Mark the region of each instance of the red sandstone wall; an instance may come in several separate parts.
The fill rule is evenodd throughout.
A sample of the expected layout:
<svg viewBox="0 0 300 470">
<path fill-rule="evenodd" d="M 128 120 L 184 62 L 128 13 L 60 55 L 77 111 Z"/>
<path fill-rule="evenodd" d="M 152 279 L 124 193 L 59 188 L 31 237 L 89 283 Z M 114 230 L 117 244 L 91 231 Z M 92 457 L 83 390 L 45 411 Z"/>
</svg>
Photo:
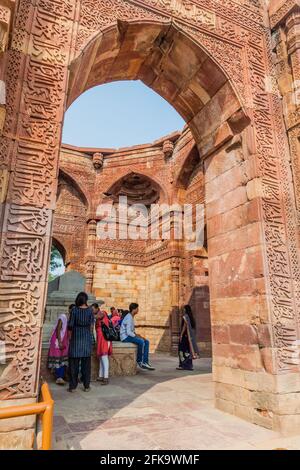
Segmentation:
<svg viewBox="0 0 300 470">
<path fill-rule="evenodd" d="M 186 129 L 181 133 L 175 133 L 152 144 L 117 150 L 101 149 L 79 149 L 69 146 L 63 146 L 61 151 L 59 187 L 53 237 L 64 247 L 68 269 L 79 270 L 87 275 L 89 287 L 97 297 L 105 301 L 107 308 L 113 305 L 126 309 L 131 301 L 138 301 L 142 307 L 139 322 L 141 331 L 149 336 L 155 349 L 170 350 L 171 334 L 169 328 L 169 316 L 175 301 L 172 297 L 172 281 L 170 259 L 175 257 L 181 260 L 179 292 L 179 304 L 191 301 L 197 318 L 198 330 L 198 339 L 204 349 L 209 349 L 210 341 L 209 293 L 207 287 L 207 254 L 205 250 L 200 252 L 188 252 L 184 244 L 172 241 L 97 240 L 96 233 L 97 209 L 100 203 L 110 203 L 112 199 L 107 194 L 114 190 L 120 180 L 129 174 L 136 173 L 152 181 L 159 194 L 158 202 L 171 204 L 178 203 L 196 204 L 204 202 L 203 170 L 190 130 Z"/>
</svg>

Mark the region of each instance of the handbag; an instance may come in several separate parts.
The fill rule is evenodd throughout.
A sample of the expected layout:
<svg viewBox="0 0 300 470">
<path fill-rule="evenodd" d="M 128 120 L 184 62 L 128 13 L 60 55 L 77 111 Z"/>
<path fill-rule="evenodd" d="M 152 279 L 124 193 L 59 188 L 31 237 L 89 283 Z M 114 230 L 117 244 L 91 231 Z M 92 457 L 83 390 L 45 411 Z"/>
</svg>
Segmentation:
<svg viewBox="0 0 300 470">
<path fill-rule="evenodd" d="M 111 322 L 110 320 L 109 322 L 109 326 L 102 322 L 101 326 L 103 335 L 106 340 L 109 341 L 119 341 L 119 337 L 118 333 Z"/>
</svg>

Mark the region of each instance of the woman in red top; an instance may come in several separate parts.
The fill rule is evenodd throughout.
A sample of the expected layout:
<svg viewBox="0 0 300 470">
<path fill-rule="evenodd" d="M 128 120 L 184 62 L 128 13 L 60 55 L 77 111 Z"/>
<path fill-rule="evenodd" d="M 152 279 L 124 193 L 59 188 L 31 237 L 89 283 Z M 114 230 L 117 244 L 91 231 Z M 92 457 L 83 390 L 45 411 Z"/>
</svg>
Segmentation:
<svg viewBox="0 0 300 470">
<path fill-rule="evenodd" d="M 112 307 L 111 310 L 111 321 L 114 327 L 118 326 L 118 325 L 121 320 L 121 316 L 119 315 L 119 311 L 114 307 Z"/>
<path fill-rule="evenodd" d="M 102 385 L 107 385 L 109 382 L 109 356 L 112 355 L 112 342 L 106 340 L 103 334 L 102 330 L 102 326 L 103 322 L 106 326 L 109 326 L 109 320 L 107 312 L 100 310 L 96 317 L 96 323 L 97 345 L 97 355 L 99 359 L 99 376 L 97 380 L 101 382 Z"/>
</svg>

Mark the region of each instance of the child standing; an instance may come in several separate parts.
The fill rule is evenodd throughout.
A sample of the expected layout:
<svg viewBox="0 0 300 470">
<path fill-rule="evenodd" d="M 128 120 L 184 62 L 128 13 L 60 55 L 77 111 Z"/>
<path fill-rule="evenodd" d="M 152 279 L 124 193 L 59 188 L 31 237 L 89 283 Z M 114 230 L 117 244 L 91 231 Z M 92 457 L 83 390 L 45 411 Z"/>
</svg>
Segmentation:
<svg viewBox="0 0 300 470">
<path fill-rule="evenodd" d="M 108 328 L 110 321 L 106 312 L 100 310 L 96 317 L 96 323 L 97 345 L 97 355 L 99 359 L 99 376 L 97 380 L 103 385 L 108 385 L 109 381 L 109 358 L 112 354 L 112 341 L 107 341 L 103 334 L 102 328 L 102 324 L 105 324 Z"/>
<path fill-rule="evenodd" d="M 66 314 L 61 314 L 58 319 L 54 329 L 51 336 L 50 342 L 50 346 L 48 354 L 48 368 L 55 372 L 56 383 L 59 385 L 65 385 L 65 380 L 64 380 L 66 368 L 68 364 L 68 358 L 69 340 L 67 327 L 68 319 Z"/>
</svg>

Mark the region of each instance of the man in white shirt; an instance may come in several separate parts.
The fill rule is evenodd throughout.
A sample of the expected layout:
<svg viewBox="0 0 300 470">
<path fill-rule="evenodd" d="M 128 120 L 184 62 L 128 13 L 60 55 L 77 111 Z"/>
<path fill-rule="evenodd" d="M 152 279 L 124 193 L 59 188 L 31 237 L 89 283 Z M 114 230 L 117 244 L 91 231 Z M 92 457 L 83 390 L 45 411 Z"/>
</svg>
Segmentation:
<svg viewBox="0 0 300 470">
<path fill-rule="evenodd" d="M 134 317 L 138 314 L 139 310 L 139 305 L 135 303 L 131 303 L 129 307 L 129 312 L 122 321 L 120 331 L 120 338 L 122 342 L 127 343 L 131 343 L 136 344 L 138 348 L 137 355 L 137 362 L 139 367 L 143 369 L 150 370 L 156 370 L 149 364 L 149 342 L 148 340 L 136 335 L 135 332 Z"/>
</svg>

